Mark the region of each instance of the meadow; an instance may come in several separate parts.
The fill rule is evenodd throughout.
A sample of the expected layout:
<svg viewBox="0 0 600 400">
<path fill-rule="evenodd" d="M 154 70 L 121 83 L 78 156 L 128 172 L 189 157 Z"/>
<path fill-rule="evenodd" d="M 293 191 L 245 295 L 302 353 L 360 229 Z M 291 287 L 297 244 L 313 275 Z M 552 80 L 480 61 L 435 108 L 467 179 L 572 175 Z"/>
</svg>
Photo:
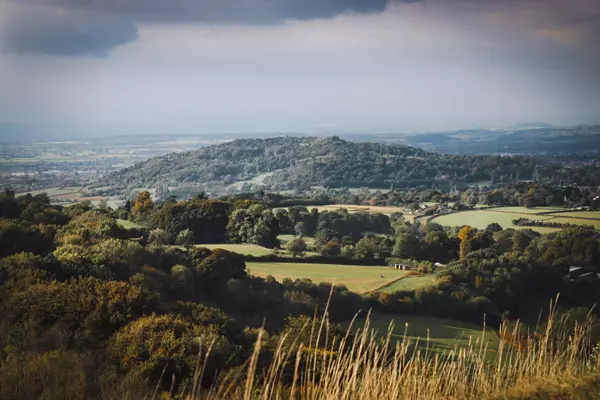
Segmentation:
<svg viewBox="0 0 600 400">
<path fill-rule="evenodd" d="M 404 213 L 404 207 L 382 206 L 351 205 L 339 204 L 333 204 L 335 205 L 315 206 L 306 206 L 310 210 L 316 208 L 319 212 L 324 211 L 334 211 L 340 209 L 347 209 L 351 213 L 361 212 L 380 213 L 388 215 L 395 213 Z"/>
<path fill-rule="evenodd" d="M 261 246 L 253 244 L 200 244 L 195 247 L 202 247 L 207 248 L 211 250 L 218 249 L 222 249 L 236 253 L 246 255 L 254 256 L 256 257 L 272 255 L 273 253 L 271 250 Z"/>
<path fill-rule="evenodd" d="M 134 229 L 141 228 L 142 226 L 134 222 L 128 220 L 118 219 L 116 221 L 119 226 L 126 229 Z"/>
<path fill-rule="evenodd" d="M 427 274 L 429 275 L 415 276 L 407 276 L 387 286 L 383 287 L 378 291 L 388 293 L 394 293 L 398 291 L 413 291 L 422 288 L 431 286 L 437 281 L 437 276 L 433 274 Z"/>
<path fill-rule="evenodd" d="M 317 283 L 333 283 L 336 285 L 345 285 L 349 290 L 360 293 L 368 292 L 385 285 L 386 283 L 407 275 L 409 272 L 386 267 L 322 264 L 300 263 L 280 263 L 258 262 L 246 262 L 247 268 L 252 275 L 262 277 L 273 276 L 277 281 L 281 282 L 284 278 L 297 279 L 307 278 Z"/>
<path fill-rule="evenodd" d="M 488 209 L 459 212 L 437 216 L 430 218 L 428 222 L 433 222 L 447 226 L 459 226 L 468 225 L 480 229 L 485 229 L 488 224 L 495 222 L 499 224 L 505 229 L 509 228 L 518 229 L 531 229 L 544 234 L 555 232 L 561 230 L 560 228 L 542 227 L 520 227 L 513 225 L 512 220 L 520 218 L 550 222 L 589 225 L 594 225 L 596 229 L 600 229 L 600 212 L 562 212 L 560 208 L 545 207 L 529 209 L 524 207 L 501 207 Z"/>
</svg>

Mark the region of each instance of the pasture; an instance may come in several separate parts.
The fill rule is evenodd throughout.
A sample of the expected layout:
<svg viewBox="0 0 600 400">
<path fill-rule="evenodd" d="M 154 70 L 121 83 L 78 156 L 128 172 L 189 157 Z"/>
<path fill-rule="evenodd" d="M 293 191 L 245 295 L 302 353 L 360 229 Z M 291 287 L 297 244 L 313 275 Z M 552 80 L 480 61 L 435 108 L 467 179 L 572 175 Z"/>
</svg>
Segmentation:
<svg viewBox="0 0 600 400">
<path fill-rule="evenodd" d="M 524 229 L 528 228 L 543 233 L 549 233 L 559 231 L 559 228 L 536 227 L 518 227 L 512 224 L 512 220 L 519 218 L 526 218 L 538 220 L 549 220 L 553 217 L 546 215 L 525 214 L 516 210 L 512 211 L 510 207 L 499 208 L 480 210 L 463 211 L 454 213 L 437 216 L 429 219 L 429 222 L 434 222 L 446 226 L 460 226 L 469 225 L 478 229 L 485 229 L 490 223 L 497 223 L 505 229 L 511 228 L 516 229 Z"/>
<path fill-rule="evenodd" d="M 253 244 L 199 244 L 194 247 L 202 247 L 207 248 L 211 250 L 218 249 L 222 249 L 240 254 L 254 256 L 258 257 L 272 255 L 273 253 L 271 250 L 261 246 Z"/>
<path fill-rule="evenodd" d="M 379 213 L 389 215 L 395 213 L 404 213 L 404 207 L 382 206 L 351 205 L 337 204 L 332 205 L 318 206 L 305 206 L 309 210 L 315 208 L 319 210 L 319 212 L 324 211 L 334 211 L 340 209 L 345 209 L 351 213 L 362 212 Z"/>
<path fill-rule="evenodd" d="M 282 246 L 283 246 L 288 242 L 297 238 L 299 237 L 294 235 L 288 234 L 283 234 L 278 236 L 278 240 L 280 240 Z M 315 242 L 315 237 L 303 236 L 302 238 L 308 247 L 310 247 L 314 246 Z"/>
<path fill-rule="evenodd" d="M 433 222 L 447 226 L 459 226 L 468 225 L 480 229 L 485 229 L 488 224 L 495 222 L 499 224 L 505 229 L 509 228 L 518 229 L 530 229 L 544 234 L 554 232 L 561 230 L 560 228 L 542 227 L 519 227 L 512 224 L 512 220 L 519 218 L 524 218 L 548 222 L 565 223 L 587 225 L 594 225 L 596 229 L 600 229 L 600 212 L 562 212 L 560 208 L 546 207 L 529 209 L 525 207 L 502 207 L 479 210 L 465 211 L 437 216 L 430 218 L 428 222 Z"/>
<path fill-rule="evenodd" d="M 133 229 L 142 228 L 142 226 L 134 222 L 128 220 L 118 219 L 116 221 L 119 226 L 126 229 Z"/>
<path fill-rule="evenodd" d="M 295 263 L 247 262 L 246 265 L 251 274 L 260 277 L 266 277 L 270 275 L 280 282 L 285 278 L 289 278 L 293 280 L 307 278 L 316 283 L 333 283 L 336 285 L 345 285 L 349 290 L 360 293 L 369 292 L 409 273 L 406 271 L 397 270 L 387 267 L 323 264 Z"/>
<path fill-rule="evenodd" d="M 433 274 L 427 274 L 429 275 L 415 276 L 407 276 L 389 285 L 384 287 L 379 290 L 380 292 L 389 293 L 393 293 L 399 291 L 413 291 L 420 288 L 432 286 L 437 280 L 437 276 Z"/>
<path fill-rule="evenodd" d="M 78 195 L 80 190 L 83 188 L 79 187 L 67 187 L 63 188 L 59 187 L 50 188 L 26 192 L 18 193 L 17 196 L 27 195 L 28 193 L 34 196 L 39 194 L 46 193 L 50 198 L 67 195 L 73 194 L 74 195 Z"/>
<path fill-rule="evenodd" d="M 478 349 L 487 348 L 486 359 L 493 359 L 501 341 L 495 331 L 488 329 L 484 330 L 483 326 L 455 320 L 432 317 L 428 317 L 409 315 L 386 315 L 374 313 L 370 316 L 369 328 L 375 330 L 382 338 L 387 335 L 390 323 L 394 324 L 391 336 L 391 345 L 395 346 L 396 342 L 400 342 L 407 338 L 416 342 L 421 350 L 429 349 L 431 351 L 443 353 L 459 348 L 465 348 L 471 345 Z M 353 329 L 363 329 L 367 317 L 361 317 L 356 319 Z"/>
</svg>

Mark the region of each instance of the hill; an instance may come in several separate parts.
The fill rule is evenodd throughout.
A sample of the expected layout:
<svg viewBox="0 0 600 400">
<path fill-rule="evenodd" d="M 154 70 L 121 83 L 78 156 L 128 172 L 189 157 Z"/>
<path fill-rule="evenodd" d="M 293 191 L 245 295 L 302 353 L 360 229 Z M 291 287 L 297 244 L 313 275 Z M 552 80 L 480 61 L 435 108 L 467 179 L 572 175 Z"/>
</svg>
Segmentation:
<svg viewBox="0 0 600 400">
<path fill-rule="evenodd" d="M 334 136 L 325 138 L 303 137 L 283 137 L 263 139 L 242 139 L 183 153 L 173 153 L 151 159 L 128 168 L 108 175 L 99 181 L 94 187 L 104 189 L 104 194 L 125 193 L 130 190 L 142 188 L 175 187 L 181 189 L 188 187 L 217 193 L 229 190 L 252 190 L 261 189 L 278 190 L 301 189 L 317 186 L 336 188 L 346 187 L 353 188 L 364 187 L 386 189 L 391 187 L 406 188 L 421 186 L 438 186 L 452 182 L 464 183 L 485 181 L 494 178 L 509 181 L 518 175 L 522 179 L 529 179 L 537 165 L 550 176 L 556 167 L 525 157 L 473 156 L 434 153 L 408 146 L 348 142 Z"/>
</svg>

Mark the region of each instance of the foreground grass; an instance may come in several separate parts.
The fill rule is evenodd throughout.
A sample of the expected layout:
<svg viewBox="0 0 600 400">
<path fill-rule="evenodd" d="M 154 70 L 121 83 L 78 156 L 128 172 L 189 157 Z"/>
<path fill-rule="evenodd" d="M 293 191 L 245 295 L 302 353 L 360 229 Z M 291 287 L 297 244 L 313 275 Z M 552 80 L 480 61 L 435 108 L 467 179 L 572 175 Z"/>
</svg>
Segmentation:
<svg viewBox="0 0 600 400">
<path fill-rule="evenodd" d="M 195 386 L 185 397 L 189 399 L 255 399 L 342 400 L 359 399 L 370 400 L 403 399 L 476 399 L 494 398 L 498 399 L 553 398 L 596 398 L 599 386 L 597 375 L 586 375 L 598 371 L 598 359 L 591 356 L 589 340 L 590 323 L 582 324 L 572 329 L 551 310 L 549 323 L 535 335 L 520 337 L 514 332 L 503 331 L 501 336 L 514 339 L 498 342 L 496 357 L 490 362 L 486 357 L 489 346 L 484 337 L 471 337 L 466 347 L 459 346 L 444 354 L 413 346 L 407 334 L 402 341 L 394 341 L 392 325 L 382 342 L 367 320 L 357 335 L 350 335 L 327 342 L 317 350 L 315 344 L 326 341 L 329 325 L 326 318 L 305 328 L 310 334 L 308 341 L 300 341 L 289 335 L 283 335 L 264 370 L 256 370 L 264 342 L 263 332 L 259 333 L 253 354 L 248 360 L 243 370 L 229 375 L 218 385 L 205 392 Z M 195 382 L 202 378 L 202 368 L 200 364 Z M 519 337 L 519 350 L 513 343 Z M 555 385 L 548 387 L 549 381 Z"/>
<path fill-rule="evenodd" d="M 273 276 L 276 280 L 280 282 L 285 278 L 296 279 L 308 278 L 315 282 L 333 283 L 347 286 L 350 290 L 361 293 L 367 292 L 384 285 L 388 282 L 404 276 L 409 273 L 407 271 L 397 270 L 387 267 L 360 266 L 350 265 L 295 263 L 248 262 L 246 262 L 247 268 L 252 275 L 262 277 Z"/>
</svg>

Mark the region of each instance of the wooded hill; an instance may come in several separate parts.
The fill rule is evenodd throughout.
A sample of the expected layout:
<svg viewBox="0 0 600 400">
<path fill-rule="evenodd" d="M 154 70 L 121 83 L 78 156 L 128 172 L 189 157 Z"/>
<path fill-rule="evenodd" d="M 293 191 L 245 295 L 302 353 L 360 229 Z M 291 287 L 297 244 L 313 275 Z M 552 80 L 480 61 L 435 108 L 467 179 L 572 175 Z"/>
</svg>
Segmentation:
<svg viewBox="0 0 600 400">
<path fill-rule="evenodd" d="M 188 186 L 207 191 L 218 192 L 234 186 L 240 190 L 267 189 L 271 190 L 304 189 L 314 186 L 333 188 L 347 187 L 352 188 L 364 187 L 386 189 L 391 188 L 408 188 L 422 186 L 435 187 L 448 186 L 452 183 L 468 183 L 491 180 L 498 182 L 534 178 L 534 169 L 538 168 L 537 179 L 558 179 L 559 167 L 529 157 L 471 156 L 427 152 L 421 149 L 407 146 L 348 142 L 334 136 L 325 138 L 303 137 L 283 137 L 264 139 L 242 139 L 189 152 L 169 154 L 146 161 L 104 177 L 95 187 L 104 189 L 106 193 L 125 193 L 136 188 L 181 187 Z"/>
</svg>

